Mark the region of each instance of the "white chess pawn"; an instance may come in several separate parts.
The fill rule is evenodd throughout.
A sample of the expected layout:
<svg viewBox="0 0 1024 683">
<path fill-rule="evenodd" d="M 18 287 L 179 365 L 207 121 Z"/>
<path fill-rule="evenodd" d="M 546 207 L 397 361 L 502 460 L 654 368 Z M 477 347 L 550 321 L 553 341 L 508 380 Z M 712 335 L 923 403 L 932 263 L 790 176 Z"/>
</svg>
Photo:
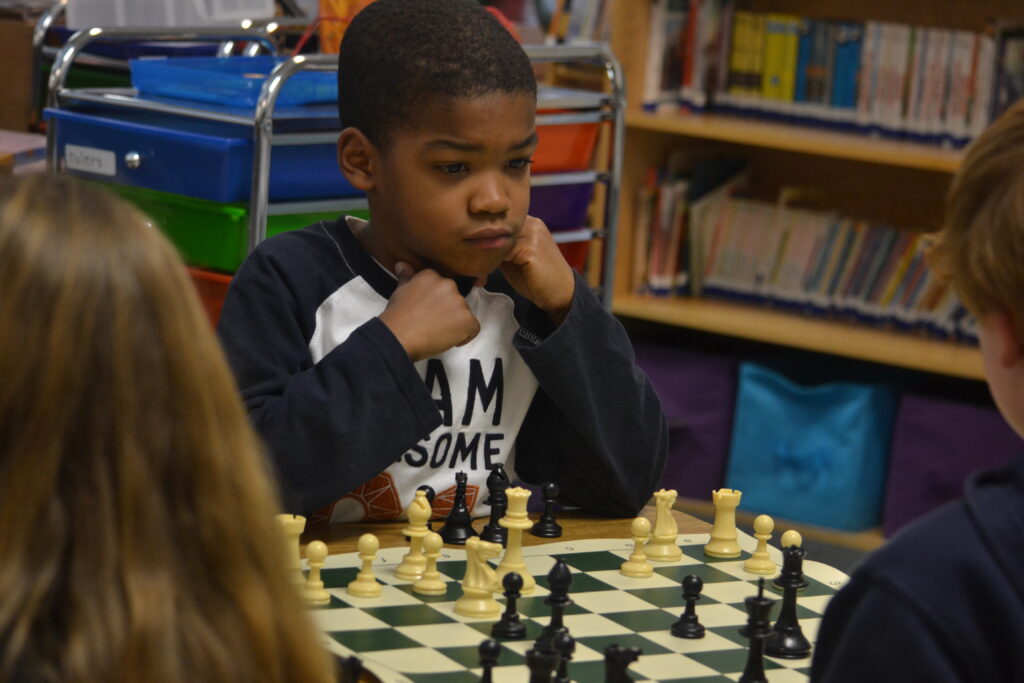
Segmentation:
<svg viewBox="0 0 1024 683">
<path fill-rule="evenodd" d="M 645 550 L 646 557 L 650 560 L 661 562 L 675 561 L 682 558 L 682 552 L 677 543 L 678 526 L 672 514 L 672 506 L 675 502 L 677 497 L 677 491 L 661 489 L 653 494 L 656 500 L 657 511 L 651 539 L 646 545 Z"/>
<path fill-rule="evenodd" d="M 331 595 L 325 590 L 321 575 L 321 570 L 328 552 L 327 546 L 321 541 L 315 540 L 309 542 L 306 547 L 306 555 L 309 566 L 309 573 L 302 590 L 302 595 L 308 604 L 315 605 L 325 605 L 330 603 Z"/>
<path fill-rule="evenodd" d="M 421 577 L 412 584 L 412 590 L 418 594 L 434 596 L 443 595 L 447 592 L 447 586 L 436 567 L 443 544 L 443 540 L 440 534 L 429 530 L 422 540 L 422 544 L 426 559 L 426 566 Z"/>
<path fill-rule="evenodd" d="M 757 546 L 751 556 L 744 563 L 744 570 L 751 573 L 768 575 L 776 573 L 777 565 L 772 561 L 768 552 L 768 542 L 774 528 L 774 521 L 770 516 L 761 514 L 754 521 L 754 536 L 758 541 Z"/>
<path fill-rule="evenodd" d="M 635 578 L 647 578 L 653 576 L 653 569 L 647 558 L 644 549 L 644 545 L 649 539 L 651 526 L 649 520 L 643 517 L 636 517 L 631 524 L 631 533 L 634 543 L 634 549 L 628 560 L 621 565 L 620 572 L 627 576 Z"/>
<path fill-rule="evenodd" d="M 791 529 L 783 533 L 780 540 L 780 545 L 783 549 L 788 548 L 793 546 L 802 547 L 802 536 L 798 531 Z"/>
<path fill-rule="evenodd" d="M 348 593 L 358 597 L 377 597 L 381 595 L 381 587 L 375 577 L 372 566 L 379 548 L 379 540 L 372 534 L 366 533 L 360 537 L 357 544 L 362 564 L 356 579 L 349 583 L 346 589 Z"/>
</svg>

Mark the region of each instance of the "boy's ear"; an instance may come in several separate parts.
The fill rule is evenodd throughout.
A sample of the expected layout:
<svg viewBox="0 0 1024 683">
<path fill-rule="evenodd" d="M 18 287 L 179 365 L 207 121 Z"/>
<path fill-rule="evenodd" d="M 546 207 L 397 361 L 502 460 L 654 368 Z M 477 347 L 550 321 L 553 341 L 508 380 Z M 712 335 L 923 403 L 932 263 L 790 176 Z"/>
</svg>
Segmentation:
<svg viewBox="0 0 1024 683">
<path fill-rule="evenodd" d="M 363 132 L 356 128 L 349 127 L 344 129 L 339 136 L 338 143 L 338 161 L 340 169 L 345 177 L 355 188 L 366 192 L 374 187 L 379 166 L 379 153 L 375 145 L 367 138 Z"/>
<path fill-rule="evenodd" d="M 1014 324 L 1014 320 L 1005 312 L 990 312 L 987 316 L 987 321 L 999 344 L 998 360 L 1003 366 L 1009 368 L 1024 359 L 1024 340 Z"/>
</svg>

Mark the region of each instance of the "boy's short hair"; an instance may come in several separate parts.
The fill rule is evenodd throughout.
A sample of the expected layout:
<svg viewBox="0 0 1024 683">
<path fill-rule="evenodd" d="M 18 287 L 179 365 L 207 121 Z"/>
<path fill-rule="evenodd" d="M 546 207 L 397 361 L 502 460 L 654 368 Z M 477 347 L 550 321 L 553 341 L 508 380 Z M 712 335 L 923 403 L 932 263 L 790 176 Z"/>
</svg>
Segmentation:
<svg viewBox="0 0 1024 683">
<path fill-rule="evenodd" d="M 342 125 L 359 129 L 377 146 L 387 145 L 389 133 L 398 125 L 413 118 L 416 111 L 437 99 L 469 98 L 496 92 L 536 94 L 536 80 L 529 60 L 522 48 L 500 22 L 476 0 L 377 0 L 357 14 L 346 31 L 340 48 L 338 74 L 338 107 Z"/>
<path fill-rule="evenodd" d="M 1001 116 L 971 144 L 954 178 L 947 198 L 945 223 L 930 254 L 932 263 L 940 273 L 950 278 L 965 306 L 976 316 L 997 310 L 1008 314 L 1016 330 L 1024 334 L 1024 101 L 1020 101 Z"/>
</svg>

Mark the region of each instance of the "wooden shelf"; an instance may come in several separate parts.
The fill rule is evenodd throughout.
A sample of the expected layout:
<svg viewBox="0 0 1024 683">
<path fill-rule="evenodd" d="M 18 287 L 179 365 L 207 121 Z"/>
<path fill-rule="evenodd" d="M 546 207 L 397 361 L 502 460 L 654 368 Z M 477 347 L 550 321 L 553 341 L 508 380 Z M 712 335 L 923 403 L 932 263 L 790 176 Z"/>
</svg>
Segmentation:
<svg viewBox="0 0 1024 683">
<path fill-rule="evenodd" d="M 884 544 L 885 540 L 880 529 L 875 528 L 858 532 L 843 531 L 780 519 L 775 519 L 775 537 L 776 541 L 785 530 L 792 529 L 799 531 L 804 538 L 839 546 L 867 552 L 874 550 Z M 708 521 L 713 520 L 715 512 L 714 504 L 709 501 L 679 497 L 674 506 L 678 510 L 704 518 Z M 747 533 L 752 533 L 752 525 L 757 514 L 738 510 L 735 515 L 738 523 Z"/>
<path fill-rule="evenodd" d="M 984 371 L 980 352 L 976 347 L 872 328 L 856 324 L 808 317 L 786 312 L 709 299 L 663 298 L 619 295 L 613 298 L 612 309 L 615 314 L 730 336 L 929 372 L 984 381 Z"/>
<path fill-rule="evenodd" d="M 959 165 L 963 152 L 940 147 L 884 139 L 860 135 L 718 114 L 654 114 L 636 110 L 627 112 L 626 123 L 629 128 L 732 143 L 891 166 L 944 173 L 953 173 Z"/>
</svg>

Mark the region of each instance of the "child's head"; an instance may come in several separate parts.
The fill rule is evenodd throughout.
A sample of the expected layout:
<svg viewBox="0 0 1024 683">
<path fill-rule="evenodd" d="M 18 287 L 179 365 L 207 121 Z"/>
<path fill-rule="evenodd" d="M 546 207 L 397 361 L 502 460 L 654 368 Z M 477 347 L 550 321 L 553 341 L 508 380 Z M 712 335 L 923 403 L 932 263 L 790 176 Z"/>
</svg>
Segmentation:
<svg viewBox="0 0 1024 683">
<path fill-rule="evenodd" d="M 1024 356 L 1024 192 L 1024 101 L 1006 112 L 971 144 L 953 181 L 947 200 L 945 223 L 932 253 L 933 261 L 940 271 L 950 277 L 963 302 L 979 321 L 981 343 L 988 381 L 997 404 L 1008 422 L 1024 436 Z"/>
<path fill-rule="evenodd" d="M 529 60 L 517 42 L 477 0 L 378 0 L 356 15 L 344 36 L 339 55 L 339 113 L 345 129 L 339 141 L 339 162 L 350 182 L 367 193 L 370 202 L 372 235 L 368 249 L 384 261 L 406 260 L 416 267 L 433 267 L 447 274 L 483 275 L 500 265 L 525 218 L 529 202 L 529 157 L 535 146 L 536 83 Z"/>
<path fill-rule="evenodd" d="M 120 200 L 67 177 L 40 175 L 0 186 L 0 480 L 0 679 L 9 680 L 15 670 L 36 681 L 328 680 L 329 666 L 286 574 L 282 541 L 272 518 L 278 507 L 259 449 L 218 346 L 185 271 L 172 246 L 138 212 Z"/>
</svg>

